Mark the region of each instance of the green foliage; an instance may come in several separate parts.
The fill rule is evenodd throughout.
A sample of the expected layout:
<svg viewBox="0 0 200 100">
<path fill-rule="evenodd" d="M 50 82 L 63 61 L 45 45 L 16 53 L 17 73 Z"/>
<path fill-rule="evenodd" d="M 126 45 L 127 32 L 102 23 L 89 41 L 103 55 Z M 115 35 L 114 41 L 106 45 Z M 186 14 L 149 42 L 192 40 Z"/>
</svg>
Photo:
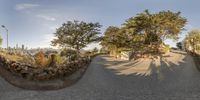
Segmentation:
<svg viewBox="0 0 200 100">
<path fill-rule="evenodd" d="M 103 46 L 100 50 L 100 53 L 105 54 L 109 53 L 108 52 L 108 50 L 106 50 Z"/>
<path fill-rule="evenodd" d="M 65 57 L 63 57 L 58 54 L 53 54 L 55 55 L 51 55 L 50 59 L 52 59 L 48 62 L 51 63 L 52 63 L 60 65 L 65 63 L 67 61 L 63 58 Z"/>
<path fill-rule="evenodd" d="M 56 39 L 53 40 L 52 43 L 53 46 L 57 46 L 57 45 L 64 48 L 67 47 L 73 48 L 74 49 L 78 51 L 83 48 L 87 46 L 90 43 L 99 41 L 101 39 L 98 35 L 100 34 L 100 30 L 98 29 L 102 26 L 98 23 L 88 23 L 81 21 L 82 22 L 76 21 L 68 21 L 68 22 L 63 24 L 60 28 L 58 28 L 55 34 Z"/>
<path fill-rule="evenodd" d="M 75 52 L 77 51 L 70 49 L 63 49 L 60 54 L 62 56 L 69 56 L 77 53 Z"/>
<path fill-rule="evenodd" d="M 76 51 L 71 49 L 63 49 L 60 54 L 61 57 L 63 57 L 63 56 L 68 58 L 70 61 L 74 61 L 74 60 L 78 59 L 78 55 Z"/>
<path fill-rule="evenodd" d="M 98 49 L 96 47 L 91 51 L 95 54 L 98 53 Z"/>
<path fill-rule="evenodd" d="M 181 42 L 177 42 L 179 43 L 176 43 L 177 48 L 182 49 L 183 47 Z"/>
<path fill-rule="evenodd" d="M 161 43 L 166 39 L 173 39 L 177 40 L 178 38 L 178 34 L 185 28 L 183 28 L 185 25 L 187 21 L 185 18 L 180 16 L 181 13 L 179 12 L 175 13 L 170 11 L 161 11 L 157 13 L 149 13 L 149 12 L 147 9 L 145 12 L 137 14 L 137 16 L 129 18 L 124 24 L 125 28 L 126 26 L 127 32 L 128 32 L 134 35 L 137 34 L 143 34 L 145 39 L 144 38 L 144 43 L 147 44 L 156 43 L 154 42 Z"/>
<path fill-rule="evenodd" d="M 162 48 L 163 51 L 161 52 L 166 53 L 170 51 L 170 46 L 168 45 L 164 45 Z"/>
<path fill-rule="evenodd" d="M 102 39 L 101 44 L 104 48 L 115 55 L 125 50 L 140 51 L 147 52 L 142 49 L 144 49 L 148 51 L 159 52 L 160 46 L 164 44 L 163 41 L 166 39 L 170 39 L 177 40 L 179 35 L 182 30 L 184 30 L 184 27 L 187 21 L 185 18 L 180 16 L 180 12 L 176 12 L 176 13 L 169 11 L 161 11 L 157 13 L 151 13 L 147 10 L 142 13 L 140 13 L 135 16 L 130 18 L 124 23 L 122 27 L 118 28 L 118 27 L 111 26 L 107 28 Z M 163 47 L 164 51 L 168 51 L 168 48 Z M 151 48 L 154 47 L 156 48 Z M 148 50 L 151 49 L 153 50 Z"/>
<path fill-rule="evenodd" d="M 107 49 L 120 48 L 125 48 L 130 47 L 130 45 L 132 41 L 131 41 L 132 39 L 130 34 L 126 33 L 125 29 L 124 28 L 120 28 L 113 26 L 111 26 L 107 28 L 104 34 L 104 37 L 102 38 L 101 45 L 105 47 L 106 46 L 109 48 Z"/>
<path fill-rule="evenodd" d="M 198 52 L 195 52 L 200 50 L 200 30 L 194 30 L 190 31 L 184 40 L 185 49 L 189 51 L 193 51 L 191 52 L 196 53 Z"/>
<path fill-rule="evenodd" d="M 132 38 L 131 38 L 130 34 L 126 33 L 124 28 L 121 28 L 121 29 L 117 27 L 113 26 L 111 26 L 107 28 L 102 39 L 101 44 L 103 47 L 104 48 L 108 51 L 111 52 L 109 53 L 115 56 L 119 53 L 120 53 L 122 49 L 130 48 L 132 43 L 130 42 L 132 42 Z"/>
</svg>

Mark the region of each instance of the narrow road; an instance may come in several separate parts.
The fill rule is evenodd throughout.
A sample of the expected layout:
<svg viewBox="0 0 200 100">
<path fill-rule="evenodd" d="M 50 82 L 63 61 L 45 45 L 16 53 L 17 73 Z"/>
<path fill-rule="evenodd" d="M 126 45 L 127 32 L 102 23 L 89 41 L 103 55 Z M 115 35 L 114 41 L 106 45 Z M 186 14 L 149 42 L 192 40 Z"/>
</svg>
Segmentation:
<svg viewBox="0 0 200 100">
<path fill-rule="evenodd" d="M 0 100 L 200 100 L 200 72 L 198 72 L 193 62 L 193 59 L 188 54 L 177 52 L 179 53 L 171 53 L 162 57 L 160 61 L 156 61 L 147 59 L 138 60 L 129 62 L 125 61 L 113 60 L 115 59 L 105 56 L 99 56 L 93 59 L 93 60 L 87 71 L 81 80 L 74 85 L 70 87 L 64 89 L 53 91 L 40 91 L 24 90 L 13 86 L 8 83 L 1 78 L 0 79 Z"/>
</svg>

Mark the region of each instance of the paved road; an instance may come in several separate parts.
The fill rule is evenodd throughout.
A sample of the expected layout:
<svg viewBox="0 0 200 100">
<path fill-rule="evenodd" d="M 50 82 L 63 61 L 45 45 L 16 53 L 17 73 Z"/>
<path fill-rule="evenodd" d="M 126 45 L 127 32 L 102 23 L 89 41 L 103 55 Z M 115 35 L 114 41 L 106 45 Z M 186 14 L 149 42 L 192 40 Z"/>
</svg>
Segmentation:
<svg viewBox="0 0 200 100">
<path fill-rule="evenodd" d="M 161 60 L 153 60 L 145 59 L 134 61 L 129 62 L 125 61 L 117 61 L 109 57 L 103 56 L 99 56 L 94 59 L 93 60 L 85 75 L 83 77 L 79 82 L 72 86 L 67 88 L 55 91 L 33 91 L 20 89 L 13 86 L 9 84 L 0 77 L 0 100 L 200 100 L 200 73 L 197 71 L 195 66 L 191 57 L 185 54 L 180 53 L 170 53 L 170 54 L 163 56 Z"/>
</svg>

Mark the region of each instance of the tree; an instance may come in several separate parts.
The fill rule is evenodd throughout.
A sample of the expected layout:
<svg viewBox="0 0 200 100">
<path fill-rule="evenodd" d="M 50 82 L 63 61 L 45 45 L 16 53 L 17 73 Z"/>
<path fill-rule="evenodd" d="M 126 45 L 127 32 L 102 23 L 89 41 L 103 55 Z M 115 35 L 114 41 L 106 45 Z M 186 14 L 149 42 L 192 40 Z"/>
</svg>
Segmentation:
<svg viewBox="0 0 200 100">
<path fill-rule="evenodd" d="M 198 50 L 200 50 L 200 30 L 194 30 L 190 31 L 186 37 L 185 36 L 184 43 L 186 50 L 191 51 L 194 53 L 197 53 Z"/>
<path fill-rule="evenodd" d="M 99 51 L 97 47 L 96 47 L 91 51 L 95 54 L 99 52 L 97 51 Z"/>
<path fill-rule="evenodd" d="M 180 16 L 181 12 L 176 12 L 176 13 L 169 11 L 161 11 L 157 13 L 151 13 L 147 10 L 146 10 L 142 13 L 140 13 L 135 16 L 130 18 L 126 20 L 122 27 L 118 27 L 110 26 L 107 28 L 105 32 L 102 40 L 101 43 L 102 46 L 115 55 L 115 54 L 125 50 L 138 51 L 142 53 L 147 53 L 151 52 L 156 53 L 162 53 L 162 49 L 167 47 L 166 46 L 163 42 L 166 39 L 170 39 L 177 40 L 179 35 L 184 28 L 185 25 L 187 21 L 185 18 Z"/>
<path fill-rule="evenodd" d="M 119 28 L 114 26 L 109 26 L 104 33 L 104 35 L 102 39 L 101 44 L 105 49 L 106 47 L 106 51 L 107 49 L 110 53 L 111 55 L 112 51 L 116 51 L 117 47 L 117 42 L 118 40 L 116 35 L 119 30 Z"/>
<path fill-rule="evenodd" d="M 127 48 L 129 45 L 130 41 L 128 35 L 124 33 L 124 30 L 114 26 L 109 26 L 104 33 L 104 35 L 102 39 L 101 44 L 103 47 L 103 48 L 107 49 L 110 53 L 112 55 L 117 56 L 115 55 L 123 49 Z"/>
<path fill-rule="evenodd" d="M 146 10 L 142 13 L 137 14 L 137 16 L 129 18 L 124 24 L 124 25 L 126 28 L 127 32 L 128 32 L 134 35 L 137 34 L 143 34 L 145 38 L 143 42 L 146 44 L 159 43 L 157 44 L 164 43 L 162 42 L 166 39 L 178 39 L 178 36 L 180 33 L 184 28 L 183 28 L 185 25 L 187 21 L 185 18 L 180 16 L 181 13 L 179 12 L 175 13 L 170 11 L 162 11 L 158 13 L 150 13 L 148 12 L 150 11 Z"/>
<path fill-rule="evenodd" d="M 178 47 L 181 51 L 183 49 L 182 42 L 177 42 L 179 43 L 176 43 L 177 49 Z"/>
<path fill-rule="evenodd" d="M 98 23 L 88 23 L 81 21 L 82 22 L 76 21 L 68 21 L 68 22 L 63 24 L 60 28 L 58 28 L 55 34 L 56 39 L 53 40 L 52 43 L 53 46 L 57 46 L 57 45 L 63 48 L 69 47 L 75 49 L 79 54 L 79 50 L 85 47 L 89 44 L 93 42 L 96 42 L 100 40 L 102 38 L 98 35 L 100 34 L 100 29 L 98 29 L 102 26 Z"/>
</svg>

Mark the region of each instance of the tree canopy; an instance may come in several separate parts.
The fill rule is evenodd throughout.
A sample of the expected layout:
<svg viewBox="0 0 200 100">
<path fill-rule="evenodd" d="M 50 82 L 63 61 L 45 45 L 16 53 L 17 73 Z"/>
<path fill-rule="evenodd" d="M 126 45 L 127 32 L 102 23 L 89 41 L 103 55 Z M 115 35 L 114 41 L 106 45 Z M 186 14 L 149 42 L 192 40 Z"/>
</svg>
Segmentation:
<svg viewBox="0 0 200 100">
<path fill-rule="evenodd" d="M 130 48 L 131 43 L 130 43 L 132 39 L 132 37 L 131 39 L 129 35 L 131 34 L 126 34 L 124 29 L 113 26 L 111 26 L 107 28 L 104 34 L 104 37 L 102 38 L 101 45 L 105 48 L 110 51 L 112 51 L 116 52 L 122 49 L 124 50 L 125 49 Z"/>
<path fill-rule="evenodd" d="M 166 39 L 172 39 L 177 40 L 179 35 L 184 28 L 185 25 L 187 21 L 185 17 L 180 16 L 181 12 L 161 11 L 157 13 L 151 13 L 147 10 L 145 10 L 145 11 L 134 16 L 125 21 L 123 25 L 120 27 L 109 26 L 104 33 L 103 40 L 102 38 L 101 44 L 104 48 L 106 47 L 109 51 L 115 50 L 115 51 L 127 49 L 136 50 L 140 50 L 144 49 L 149 50 L 148 46 L 149 47 L 155 49 L 156 52 L 159 51 L 159 47 L 161 47 L 165 46 L 162 42 Z M 151 44 L 155 44 L 154 46 Z"/>
<path fill-rule="evenodd" d="M 51 41 L 53 46 L 57 46 L 57 45 L 63 48 L 69 47 L 74 49 L 78 51 L 83 48 L 87 46 L 89 44 L 93 42 L 95 42 L 99 41 L 101 37 L 99 36 L 100 32 L 100 27 L 102 26 L 98 23 L 88 23 L 81 21 L 82 22 L 76 21 L 67 21 L 66 23 L 62 24 L 62 26 L 61 27 L 57 29 L 56 33 L 54 33 L 55 37 L 56 37 L 55 39 Z"/>
<path fill-rule="evenodd" d="M 133 17 L 129 18 L 124 24 L 124 25 L 129 33 L 134 34 L 143 34 L 145 38 L 144 42 L 147 44 L 149 44 L 153 42 L 161 42 L 166 39 L 178 39 L 178 34 L 183 30 L 185 25 L 187 21 L 185 18 L 180 16 L 181 13 L 179 12 L 173 13 L 175 12 L 167 11 L 161 11 L 157 13 L 151 13 L 147 10 L 146 10 L 142 13 L 137 14 L 135 17 Z"/>
<path fill-rule="evenodd" d="M 177 48 L 181 50 L 182 48 L 183 50 L 182 42 L 177 42 L 176 45 Z"/>
<path fill-rule="evenodd" d="M 107 46 L 107 48 L 111 48 L 111 46 L 113 46 L 117 47 L 118 45 L 117 41 L 118 43 L 119 41 L 117 40 L 119 40 L 117 36 L 118 32 L 120 29 L 117 27 L 113 26 L 109 26 L 104 33 L 104 36 L 101 43 L 102 46 Z"/>
<path fill-rule="evenodd" d="M 191 51 L 194 53 L 197 53 L 195 52 L 200 50 L 200 30 L 193 30 L 187 33 L 189 34 L 185 37 L 184 41 L 185 47 L 186 50 Z"/>
</svg>

